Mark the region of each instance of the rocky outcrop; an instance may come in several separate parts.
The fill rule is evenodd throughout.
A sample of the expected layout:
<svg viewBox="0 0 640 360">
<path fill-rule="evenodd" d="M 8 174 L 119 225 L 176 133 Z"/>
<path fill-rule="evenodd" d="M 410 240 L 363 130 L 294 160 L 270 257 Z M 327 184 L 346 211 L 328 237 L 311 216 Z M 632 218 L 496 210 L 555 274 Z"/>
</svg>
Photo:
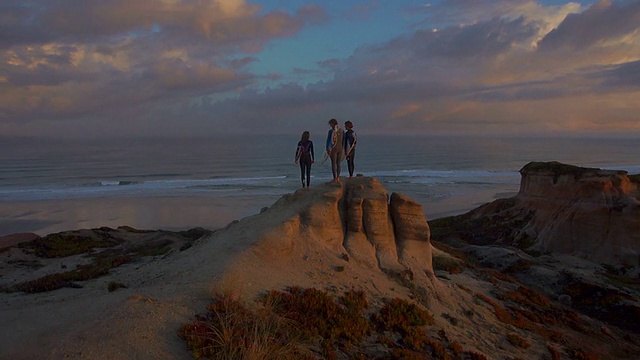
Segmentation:
<svg viewBox="0 0 640 360">
<path fill-rule="evenodd" d="M 638 185 L 630 180 L 626 171 L 612 170 L 605 170 L 594 168 L 587 168 L 553 162 L 533 162 L 524 166 L 520 171 L 521 175 L 520 195 L 531 199 L 538 198 L 557 201 L 584 202 L 599 206 L 606 206 L 611 208 L 623 206 L 633 203 L 636 199 L 632 195 L 638 191 Z"/>
<path fill-rule="evenodd" d="M 398 193 L 392 193 L 390 200 L 390 211 L 394 226 L 394 229 L 400 262 L 410 267 L 415 266 L 426 265 L 427 269 L 432 269 L 432 254 L 430 246 L 427 243 L 430 238 L 430 229 L 428 225 L 421 206 L 404 194 Z"/>
<path fill-rule="evenodd" d="M 630 180 L 626 171 L 612 171 L 588 168 L 582 168 L 556 163 L 530 163 L 521 170 L 522 178 L 519 196 L 523 205 L 536 210 L 536 215 L 524 230 L 536 238 L 536 248 L 542 251 L 548 251 L 574 254 L 598 262 L 616 265 L 640 266 L 640 203 L 637 198 L 638 185 Z"/>
<path fill-rule="evenodd" d="M 305 256 L 312 244 L 320 244 L 334 253 L 345 254 L 350 259 L 368 267 L 397 272 L 410 270 L 414 273 L 432 274 L 430 233 L 428 223 L 420 205 L 405 195 L 397 193 L 389 195 L 378 179 L 360 176 L 338 183 L 329 183 L 306 189 L 301 189 L 292 194 L 287 194 L 269 208 L 249 221 L 257 222 L 263 219 L 275 218 L 275 223 L 264 224 L 259 247 L 261 252 L 268 256 L 296 255 Z"/>
<path fill-rule="evenodd" d="M 624 171 L 614 171 L 580 167 L 553 162 L 532 162 L 523 167 L 520 172 L 522 176 L 519 194 L 513 198 L 499 200 L 481 207 L 460 218 L 460 229 L 465 228 L 466 239 L 473 243 L 480 244 L 496 243 L 510 245 L 543 253 L 552 252 L 575 255 L 596 262 L 615 266 L 640 267 L 640 205 L 637 182 Z"/>
</svg>

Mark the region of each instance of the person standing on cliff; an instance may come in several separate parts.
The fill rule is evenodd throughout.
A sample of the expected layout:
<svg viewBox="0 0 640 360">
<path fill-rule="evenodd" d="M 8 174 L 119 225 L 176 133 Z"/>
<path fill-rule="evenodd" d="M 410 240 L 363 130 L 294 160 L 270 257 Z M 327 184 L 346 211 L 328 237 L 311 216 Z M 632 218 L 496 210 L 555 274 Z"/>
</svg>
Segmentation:
<svg viewBox="0 0 640 360">
<path fill-rule="evenodd" d="M 346 121 L 344 125 L 346 130 L 344 137 L 344 146 L 343 146 L 348 168 L 349 178 L 352 178 L 354 173 L 355 167 L 355 153 L 357 141 L 357 137 L 356 133 L 353 129 L 353 125 L 351 121 Z"/>
<path fill-rule="evenodd" d="M 301 180 L 303 189 L 310 186 L 310 178 L 311 164 L 315 162 L 314 158 L 314 154 L 313 143 L 310 139 L 310 135 L 309 131 L 304 131 L 302 134 L 301 139 L 298 143 L 295 156 L 295 163 L 300 165 L 301 173 Z M 306 183 L 304 182 L 306 177 Z"/>
<path fill-rule="evenodd" d="M 336 119 L 331 119 L 328 123 L 331 128 L 328 132 L 326 144 L 326 150 L 327 154 L 331 161 L 331 164 L 333 179 L 332 181 L 336 182 L 340 182 L 341 164 L 344 156 L 343 141 L 343 136 L 344 134 L 341 128 L 339 128 L 338 123 Z"/>
</svg>

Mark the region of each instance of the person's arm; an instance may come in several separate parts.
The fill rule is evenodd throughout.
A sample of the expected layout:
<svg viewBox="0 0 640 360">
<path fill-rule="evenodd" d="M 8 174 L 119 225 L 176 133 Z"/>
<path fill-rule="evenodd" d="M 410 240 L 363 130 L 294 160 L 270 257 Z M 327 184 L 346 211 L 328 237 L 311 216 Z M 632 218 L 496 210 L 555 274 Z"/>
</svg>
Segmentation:
<svg viewBox="0 0 640 360">
<path fill-rule="evenodd" d="M 328 153 L 332 147 L 333 129 L 330 129 L 328 132 L 326 143 L 326 149 Z"/>
<path fill-rule="evenodd" d="M 294 160 L 296 163 L 299 161 L 301 154 L 301 150 L 302 150 L 301 146 L 301 142 L 298 142 L 295 155 Z"/>
<path fill-rule="evenodd" d="M 352 131 L 350 139 L 352 141 L 346 141 L 345 148 L 345 156 L 349 156 L 351 152 L 352 152 L 356 145 L 357 139 L 355 131 Z"/>
</svg>

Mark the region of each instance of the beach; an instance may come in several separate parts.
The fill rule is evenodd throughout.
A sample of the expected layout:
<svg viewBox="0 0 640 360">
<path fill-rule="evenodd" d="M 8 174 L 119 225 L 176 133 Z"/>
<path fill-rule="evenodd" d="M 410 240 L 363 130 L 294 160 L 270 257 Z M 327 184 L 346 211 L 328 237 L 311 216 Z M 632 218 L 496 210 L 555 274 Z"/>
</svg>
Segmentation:
<svg viewBox="0 0 640 360">
<path fill-rule="evenodd" d="M 32 232 L 42 236 L 52 233 L 77 229 L 87 229 L 101 227 L 131 226 L 140 229 L 166 230 L 175 231 L 198 227 L 213 229 L 222 228 L 230 222 L 258 213 L 262 208 L 275 202 L 280 196 L 265 196 L 261 198 L 249 197 L 238 197 L 230 198 L 210 196 L 184 197 L 110 198 L 70 199 L 53 201 L 48 200 L 25 202 L 0 202 L 0 236 L 17 233 Z M 430 199 L 422 205 L 429 219 L 460 214 L 496 198 L 513 196 L 514 192 L 495 193 L 495 189 L 490 189 L 438 199 Z"/>
</svg>

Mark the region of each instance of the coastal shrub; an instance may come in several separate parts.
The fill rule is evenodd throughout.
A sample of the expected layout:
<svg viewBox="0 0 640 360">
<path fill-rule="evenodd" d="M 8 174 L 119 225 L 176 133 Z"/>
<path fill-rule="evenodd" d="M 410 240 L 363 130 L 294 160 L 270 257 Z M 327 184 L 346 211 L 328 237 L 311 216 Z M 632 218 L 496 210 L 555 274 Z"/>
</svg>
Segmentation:
<svg viewBox="0 0 640 360">
<path fill-rule="evenodd" d="M 531 290 L 525 288 L 521 286 L 517 290 L 505 292 L 497 295 L 497 298 L 504 301 L 509 301 L 513 302 L 517 304 L 536 309 L 540 307 L 547 308 L 550 304 L 550 300 L 545 296 L 541 294 Z"/>
<path fill-rule="evenodd" d="M 372 320 L 379 326 L 384 329 L 400 332 L 402 334 L 407 333 L 413 327 L 419 326 L 432 325 L 434 321 L 432 315 L 426 310 L 417 305 L 400 298 L 384 299 L 384 304 L 380 311 L 372 316 Z"/>
<path fill-rule="evenodd" d="M 359 313 L 365 310 L 369 307 L 368 301 L 364 292 L 352 289 L 344 293 L 340 298 L 341 303 L 345 306 L 348 311 L 355 314 Z"/>
<path fill-rule="evenodd" d="M 528 341 L 516 334 L 508 334 L 506 337 L 507 341 L 513 345 L 513 346 L 525 349 L 529 348 L 531 345 Z"/>
<path fill-rule="evenodd" d="M 433 316 L 419 304 L 398 298 L 384 299 L 377 309 L 372 309 L 364 292 L 352 289 L 340 295 L 317 289 L 292 286 L 281 290 L 272 290 L 259 297 L 254 306 L 249 307 L 229 295 L 217 295 L 205 315 L 198 315 L 194 322 L 182 325 L 178 332 L 195 358 L 224 359 L 340 359 L 435 359 L 442 360 L 465 359 L 483 359 L 482 355 L 464 351 L 460 344 L 449 340 L 442 328 L 435 337 L 430 335 L 428 325 L 433 325 Z M 253 349 L 250 355 L 245 349 Z"/>
<path fill-rule="evenodd" d="M 167 254 L 171 250 L 171 246 L 175 241 L 168 239 L 158 239 L 153 241 L 146 241 L 141 244 L 135 244 L 128 249 L 127 253 L 132 255 L 143 256 L 161 256 Z"/>
<path fill-rule="evenodd" d="M 358 343 L 372 331 L 370 324 L 363 312 L 368 306 L 364 293 L 353 290 L 347 292 L 339 298 L 339 302 L 334 301 L 333 297 L 325 291 L 312 288 L 303 289 L 299 287 L 289 287 L 284 291 L 270 291 L 259 301 L 264 304 L 268 304 L 273 312 L 294 321 L 299 324 L 302 332 L 308 338 L 319 337 L 323 339 L 321 344 L 323 348 L 323 355 L 328 356 L 335 352 L 336 346 L 347 348 L 352 344 Z"/>
<path fill-rule="evenodd" d="M 410 290 L 413 297 L 417 302 L 425 306 L 425 307 L 429 307 L 430 301 L 430 292 L 425 288 L 421 286 L 417 286 L 413 281 L 414 275 L 412 271 L 407 269 L 402 271 L 394 271 L 383 269 L 383 271 L 388 277 L 397 282 L 404 287 Z"/>
<path fill-rule="evenodd" d="M 401 348 L 399 349 L 394 349 L 392 350 L 390 359 L 395 360 L 431 360 L 431 357 L 427 356 L 427 355 L 417 351 Z"/>
<path fill-rule="evenodd" d="M 454 317 L 447 313 L 443 313 L 441 316 L 449 321 L 453 326 L 457 326 L 459 321 L 458 320 L 458 319 Z"/>
<path fill-rule="evenodd" d="M 111 281 L 110 283 L 109 281 L 108 288 L 107 286 L 109 292 L 112 292 L 118 289 L 125 288 L 127 288 L 128 287 L 124 284 L 119 282 Z"/>
<path fill-rule="evenodd" d="M 214 231 L 199 227 L 198 227 L 183 231 L 178 231 L 177 234 L 183 237 L 193 241 L 197 240 L 205 236 L 211 235 Z"/>
<path fill-rule="evenodd" d="M 37 238 L 29 242 L 23 243 L 18 245 L 20 248 L 33 249 L 36 256 L 44 258 L 58 258 L 87 253 L 95 248 L 106 248 L 118 245 L 118 241 L 109 237 L 95 237 L 81 236 L 77 234 L 56 233 L 50 234 L 44 237 Z"/>
<path fill-rule="evenodd" d="M 463 359 L 468 360 L 488 360 L 488 359 L 485 355 L 471 351 L 464 351 L 463 354 Z"/>
<path fill-rule="evenodd" d="M 586 314 L 605 322 L 622 328 L 628 330 L 640 333 L 640 307 L 628 303 L 639 300 L 631 296 L 616 289 L 603 287 L 598 285 L 577 281 L 573 281 L 564 289 L 564 293 L 571 296 L 573 307 Z"/>
<path fill-rule="evenodd" d="M 451 274 L 457 274 L 461 272 L 464 266 L 461 261 L 451 257 L 443 256 L 432 256 L 432 265 L 434 270 L 441 270 L 449 272 Z"/>
<path fill-rule="evenodd" d="M 512 303 L 519 306 L 508 306 L 514 317 L 521 317 L 532 322 L 543 325 L 564 325 L 581 332 L 585 332 L 587 330 L 579 316 L 572 310 L 561 308 L 557 306 L 545 295 L 537 291 L 521 286 L 516 290 L 510 291 L 498 294 L 497 298 L 505 302 Z M 539 332 L 547 338 L 557 338 L 559 333 L 552 331 L 544 330 L 544 328 L 537 327 Z"/>
<path fill-rule="evenodd" d="M 581 349 L 568 349 L 567 352 L 570 359 L 575 360 L 599 360 L 600 358 L 597 354 Z"/>
<path fill-rule="evenodd" d="M 553 360 L 560 360 L 562 357 L 560 352 L 552 346 L 548 344 L 546 346 L 549 352 L 550 352 L 551 358 Z"/>
<path fill-rule="evenodd" d="M 488 277 L 488 281 L 492 283 L 493 284 L 497 284 L 500 282 L 496 280 L 498 280 L 514 284 L 517 284 L 518 282 L 516 278 L 512 276 L 496 270 L 494 269 L 487 268 L 480 270 Z"/>
<path fill-rule="evenodd" d="M 178 334 L 186 343 L 194 358 L 223 359 L 256 359 L 275 360 L 314 359 L 301 343 L 299 336 L 300 332 L 295 323 L 287 320 L 268 311 L 255 311 L 248 308 L 237 300 L 222 296 L 216 296 L 213 303 L 208 307 L 208 313 L 198 317 L 193 323 L 185 324 L 180 327 Z"/>
<path fill-rule="evenodd" d="M 66 272 L 47 275 L 37 279 L 23 282 L 15 285 L 8 289 L 9 292 L 20 291 L 30 293 L 36 293 L 50 291 L 65 287 L 81 287 L 73 281 L 84 281 L 97 278 L 109 273 L 110 269 L 120 266 L 131 261 L 130 256 L 120 256 L 114 258 L 98 261 L 94 263 L 85 265 L 80 265 L 77 269 Z"/>
<path fill-rule="evenodd" d="M 537 333 L 546 339 L 554 341 L 558 341 L 562 340 L 562 336 L 558 331 L 550 329 L 528 318 L 530 317 L 537 318 L 537 315 L 525 310 L 509 306 L 505 307 L 501 306 L 498 302 L 482 294 L 476 294 L 476 298 L 485 302 L 493 307 L 494 313 L 497 319 L 503 323 L 508 324 L 520 329 L 525 330 L 532 331 Z M 529 316 L 525 316 L 525 314 L 532 314 Z"/>
<path fill-rule="evenodd" d="M 457 342 L 454 341 L 450 343 L 450 345 L 451 349 L 455 358 L 461 358 L 464 351 L 462 345 Z"/>
<path fill-rule="evenodd" d="M 462 263 L 465 263 L 469 261 L 469 257 L 468 256 L 465 252 L 461 250 L 438 241 L 434 241 L 432 238 L 431 242 L 434 247 L 450 255 L 455 258 L 459 259 Z"/>
</svg>

